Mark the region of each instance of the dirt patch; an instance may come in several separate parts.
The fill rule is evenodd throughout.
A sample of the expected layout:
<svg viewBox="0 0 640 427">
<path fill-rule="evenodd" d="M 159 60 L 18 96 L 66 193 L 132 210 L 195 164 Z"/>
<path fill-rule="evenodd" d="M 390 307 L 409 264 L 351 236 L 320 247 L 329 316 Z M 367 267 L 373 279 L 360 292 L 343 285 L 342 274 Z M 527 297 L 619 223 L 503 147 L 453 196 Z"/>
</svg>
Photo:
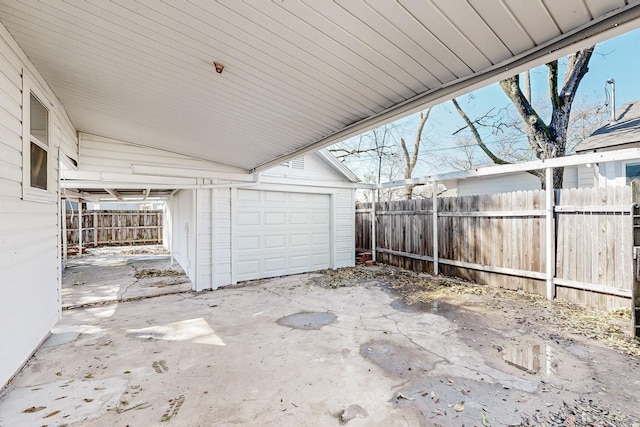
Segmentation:
<svg viewBox="0 0 640 427">
<path fill-rule="evenodd" d="M 581 335 L 637 358 L 640 364 L 640 342 L 628 334 L 631 326 L 631 309 L 605 311 L 587 308 L 557 300 L 549 301 L 542 296 L 469 283 L 450 278 L 436 278 L 423 274 L 379 264 L 375 269 L 363 266 L 352 267 L 323 271 L 323 277 L 311 279 L 319 285 L 329 288 L 361 285 L 376 281 L 392 292 L 398 299 L 395 303 L 396 308 L 445 313 L 453 306 L 466 306 L 475 305 L 494 313 L 509 308 L 512 313 L 515 306 L 521 313 L 514 316 L 515 323 L 525 325 L 543 324 L 559 328 L 566 332 Z"/>
<path fill-rule="evenodd" d="M 550 411 L 548 415 L 544 416 L 538 413 L 534 414 L 531 418 L 527 418 L 518 426 L 541 426 L 541 425 L 553 427 L 568 426 L 582 427 L 601 426 L 625 426 L 636 427 L 640 426 L 640 419 L 630 416 L 625 415 L 606 407 L 601 407 L 596 403 L 591 400 L 581 399 L 572 403 L 568 403 L 564 402 L 560 410 L 556 412 Z"/>
<path fill-rule="evenodd" d="M 84 256 L 108 256 L 112 255 L 116 256 L 145 254 L 156 255 L 169 255 L 170 253 L 163 245 L 136 245 L 134 246 L 111 246 L 89 247 L 83 249 Z"/>
<path fill-rule="evenodd" d="M 168 277 L 181 276 L 185 276 L 185 272 L 169 269 L 142 269 L 138 271 L 137 270 L 134 277 L 137 279 L 153 278 L 160 277 Z M 176 282 L 171 284 L 177 284 Z"/>
</svg>

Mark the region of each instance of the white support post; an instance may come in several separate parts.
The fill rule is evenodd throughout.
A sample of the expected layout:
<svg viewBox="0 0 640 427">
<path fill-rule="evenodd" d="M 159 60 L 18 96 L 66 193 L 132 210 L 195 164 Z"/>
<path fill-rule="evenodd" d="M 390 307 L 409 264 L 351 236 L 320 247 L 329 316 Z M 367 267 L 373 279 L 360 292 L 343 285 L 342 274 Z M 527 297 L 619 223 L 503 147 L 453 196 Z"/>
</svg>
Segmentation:
<svg viewBox="0 0 640 427">
<path fill-rule="evenodd" d="M 549 167 L 545 169 L 545 179 L 546 219 L 545 223 L 546 231 L 546 289 L 546 295 L 548 300 L 552 300 L 555 296 L 555 292 L 553 280 L 555 275 L 554 256 L 555 249 L 554 236 L 554 199 L 553 176 L 553 168 Z"/>
<path fill-rule="evenodd" d="M 216 243 L 216 220 L 217 218 L 216 203 L 218 195 L 218 190 L 214 188 L 210 189 L 211 199 L 211 221 L 210 225 L 211 233 L 211 289 L 213 290 L 217 289 L 216 278 L 216 273 L 218 268 L 217 264 Z"/>
<path fill-rule="evenodd" d="M 374 262 L 377 260 L 376 251 L 376 209 L 377 197 L 378 191 L 372 188 L 371 192 L 372 198 L 371 221 L 371 243 L 372 259 Z"/>
<path fill-rule="evenodd" d="M 166 221 L 168 242 L 169 249 L 170 255 L 170 265 L 173 266 L 175 265 L 174 252 L 173 246 L 174 242 L 173 237 L 174 218 L 173 220 L 174 212 L 174 205 L 173 201 L 174 197 L 173 192 L 165 203 L 165 215 L 163 220 Z M 169 214 L 167 221 L 167 214 Z"/>
<path fill-rule="evenodd" d="M 437 196 L 438 186 L 438 182 L 434 180 L 432 190 L 432 207 L 433 245 L 433 261 L 434 275 L 439 275 L 438 250 L 438 203 Z"/>
<path fill-rule="evenodd" d="M 66 209 L 67 199 L 61 199 L 62 203 L 62 222 L 61 220 L 62 226 L 62 257 L 63 261 L 62 263 L 62 267 L 64 270 L 67 266 L 67 253 L 68 247 L 67 230 L 66 217 L 67 219 Z"/>
<path fill-rule="evenodd" d="M 78 199 L 78 254 L 81 258 L 82 254 L 83 240 L 83 219 L 82 212 L 83 214 L 82 207 L 82 199 Z"/>
</svg>

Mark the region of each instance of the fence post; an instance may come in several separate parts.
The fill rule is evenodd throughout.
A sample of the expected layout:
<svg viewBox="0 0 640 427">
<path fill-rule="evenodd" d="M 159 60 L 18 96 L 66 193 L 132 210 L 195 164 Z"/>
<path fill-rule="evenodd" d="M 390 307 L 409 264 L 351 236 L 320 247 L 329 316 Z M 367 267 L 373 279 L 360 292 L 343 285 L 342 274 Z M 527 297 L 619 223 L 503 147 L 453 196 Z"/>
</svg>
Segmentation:
<svg viewBox="0 0 640 427">
<path fill-rule="evenodd" d="M 438 183 L 437 181 L 433 181 L 432 194 L 432 207 L 433 235 L 433 259 L 434 275 L 439 275 L 438 249 L 438 203 L 437 199 Z"/>
<path fill-rule="evenodd" d="M 98 220 L 97 211 L 94 211 L 93 214 L 93 246 L 96 247 L 97 247 L 98 242 L 97 235 L 97 228 Z"/>
<path fill-rule="evenodd" d="M 377 196 L 378 192 L 371 188 L 372 207 L 371 212 L 371 243 L 372 259 L 375 263 L 377 261 L 376 250 L 376 210 Z"/>
<path fill-rule="evenodd" d="M 636 224 L 636 219 L 640 217 L 640 180 L 635 179 L 631 181 L 632 195 L 632 204 L 633 202 L 632 213 L 633 251 L 633 256 L 635 260 L 633 279 L 632 294 L 632 336 L 640 339 L 640 247 L 640 232 L 637 231 L 640 224 Z"/>
<path fill-rule="evenodd" d="M 553 281 L 555 273 L 555 261 L 554 252 L 555 254 L 554 229 L 553 223 L 554 217 L 554 199 L 553 176 L 553 168 L 547 167 L 545 171 L 546 221 L 545 220 L 546 236 L 546 295 L 548 300 L 553 300 L 555 294 L 555 290 Z"/>
</svg>

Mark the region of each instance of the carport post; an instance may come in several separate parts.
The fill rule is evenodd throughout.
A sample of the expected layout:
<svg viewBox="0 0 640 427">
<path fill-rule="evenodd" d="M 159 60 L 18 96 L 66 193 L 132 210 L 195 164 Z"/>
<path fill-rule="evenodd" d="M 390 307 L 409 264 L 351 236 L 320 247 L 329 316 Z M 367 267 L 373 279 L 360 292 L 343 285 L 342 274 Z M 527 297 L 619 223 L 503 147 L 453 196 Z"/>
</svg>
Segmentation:
<svg viewBox="0 0 640 427">
<path fill-rule="evenodd" d="M 433 261 L 434 275 L 439 275 L 438 250 L 438 203 L 437 199 L 438 181 L 433 181 L 432 185 L 432 220 L 433 234 L 432 232 L 433 240 Z"/>
<path fill-rule="evenodd" d="M 78 199 L 78 254 L 81 258 L 82 254 L 83 238 L 83 230 L 82 225 L 83 220 L 82 213 L 82 199 Z"/>
<path fill-rule="evenodd" d="M 63 262 L 62 265 L 63 269 L 67 267 L 67 252 L 68 248 L 67 229 L 66 219 L 67 219 L 66 209 L 67 199 L 62 199 L 62 205 L 61 214 L 62 218 L 61 222 L 62 228 L 62 253 Z"/>
<path fill-rule="evenodd" d="M 378 191 L 374 189 L 371 189 L 372 198 L 371 221 L 371 243 L 372 259 L 374 262 L 377 260 L 376 253 L 376 209 L 377 197 Z"/>
<path fill-rule="evenodd" d="M 546 233 L 546 291 L 547 300 L 553 300 L 555 292 L 553 280 L 555 271 L 554 266 L 554 252 L 555 247 L 554 240 L 554 199 L 553 176 L 553 168 L 547 167 L 545 170 L 545 177 L 546 219 L 545 223 Z"/>
</svg>

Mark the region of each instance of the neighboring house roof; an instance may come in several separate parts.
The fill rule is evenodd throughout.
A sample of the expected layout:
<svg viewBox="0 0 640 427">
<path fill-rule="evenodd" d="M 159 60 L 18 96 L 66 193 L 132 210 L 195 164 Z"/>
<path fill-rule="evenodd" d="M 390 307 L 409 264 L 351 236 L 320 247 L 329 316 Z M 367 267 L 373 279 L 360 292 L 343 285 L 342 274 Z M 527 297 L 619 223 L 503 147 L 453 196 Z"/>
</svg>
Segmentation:
<svg viewBox="0 0 640 427">
<path fill-rule="evenodd" d="M 598 129 L 576 147 L 576 153 L 591 151 L 604 151 L 616 149 L 629 148 L 636 146 L 640 146 L 640 101 L 634 101 L 625 104 L 616 110 L 616 121 L 608 124 Z"/>
</svg>

